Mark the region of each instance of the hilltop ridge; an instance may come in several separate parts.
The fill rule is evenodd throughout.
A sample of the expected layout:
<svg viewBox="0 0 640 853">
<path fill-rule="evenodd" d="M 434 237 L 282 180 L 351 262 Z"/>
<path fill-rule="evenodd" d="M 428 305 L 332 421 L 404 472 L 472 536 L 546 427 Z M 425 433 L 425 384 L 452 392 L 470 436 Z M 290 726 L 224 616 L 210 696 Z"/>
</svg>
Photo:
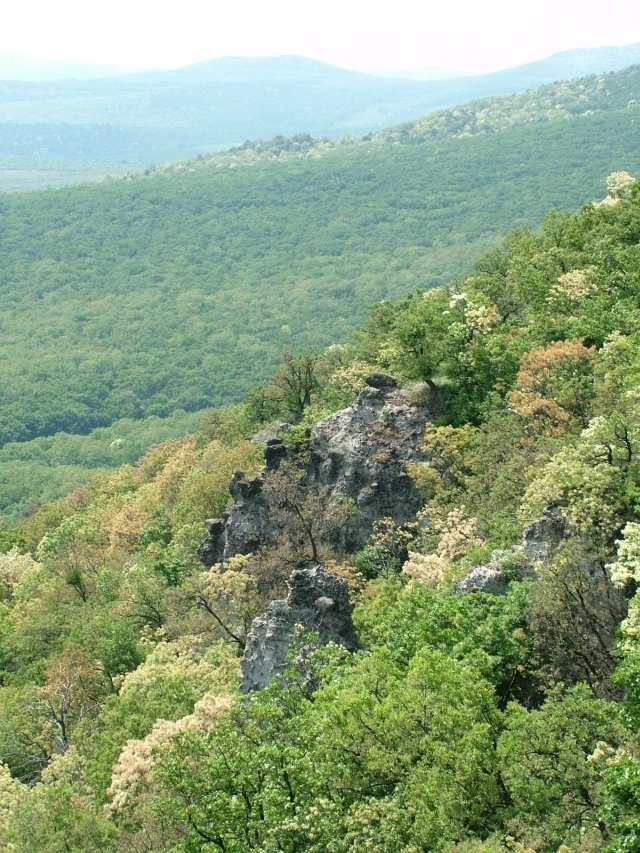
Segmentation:
<svg viewBox="0 0 640 853">
<path fill-rule="evenodd" d="M 640 60 L 640 45 L 582 52 L 572 61 L 573 52 L 505 71 L 465 78 L 425 81 L 376 77 L 296 56 L 257 58 L 227 57 L 172 70 L 139 72 L 100 79 L 74 80 L 51 80 L 44 82 L 0 81 L 0 188 L 11 189 L 82 181 L 105 175 L 142 170 L 149 165 L 211 153 L 252 139 L 303 134 L 334 139 L 350 135 L 361 135 L 416 118 L 428 112 L 486 96 L 517 92 L 554 81 L 561 76 L 617 70 Z"/>
</svg>

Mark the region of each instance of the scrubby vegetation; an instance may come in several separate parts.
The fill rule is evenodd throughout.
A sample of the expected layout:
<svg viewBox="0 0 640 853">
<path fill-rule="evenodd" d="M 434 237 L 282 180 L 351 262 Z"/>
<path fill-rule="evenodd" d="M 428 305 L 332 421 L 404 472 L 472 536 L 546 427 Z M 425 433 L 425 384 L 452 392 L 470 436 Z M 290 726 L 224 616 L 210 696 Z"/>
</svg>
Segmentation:
<svg viewBox="0 0 640 853">
<path fill-rule="evenodd" d="M 639 571 L 640 184 L 620 172 L 610 177 L 608 198 L 575 214 L 550 212 L 539 231 L 519 229 L 481 259 L 463 281 L 376 304 L 354 342 L 287 357 L 268 382 L 236 406 L 211 411 L 196 435 L 154 446 L 134 465 L 127 465 L 1 531 L 0 582 L 0 837 L 3 849 L 25 851 L 336 851 L 444 851 L 466 853 L 521 851 L 632 851 L 640 849 L 640 769 L 638 665 Z M 271 421 L 290 421 L 289 440 L 304 451 L 306 426 L 350 401 L 371 369 L 390 371 L 405 383 L 417 382 L 445 414 L 424 433 L 427 460 L 411 471 L 426 500 L 415 522 L 398 527 L 383 518 L 362 553 L 323 556 L 351 584 L 361 651 L 315 646 L 313 635 L 296 637 L 287 673 L 256 694 L 238 697 L 236 672 L 251 620 L 283 588 L 281 554 L 275 546 L 203 572 L 195 557 L 204 518 L 225 509 L 229 476 L 239 467 L 250 473 L 261 466 L 259 449 L 246 437 Z M 537 564 L 534 578 L 511 546 L 549 506 L 562 517 L 567 532 L 559 548 Z M 511 590 L 503 596 L 455 592 L 454 581 L 495 551 Z"/>
</svg>

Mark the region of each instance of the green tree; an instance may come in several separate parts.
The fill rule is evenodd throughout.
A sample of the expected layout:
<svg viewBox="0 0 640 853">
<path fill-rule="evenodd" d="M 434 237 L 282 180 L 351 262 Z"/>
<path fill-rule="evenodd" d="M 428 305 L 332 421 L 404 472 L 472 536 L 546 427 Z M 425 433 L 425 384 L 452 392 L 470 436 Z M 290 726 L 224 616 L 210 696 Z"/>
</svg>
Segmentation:
<svg viewBox="0 0 640 853">
<path fill-rule="evenodd" d="M 274 374 L 272 378 L 272 384 L 275 398 L 280 405 L 282 411 L 290 416 L 294 422 L 300 421 L 305 410 L 311 403 L 313 395 L 319 390 L 319 370 L 320 356 L 314 352 L 306 351 L 296 356 L 287 348 L 282 355 L 282 364 Z"/>
<path fill-rule="evenodd" d="M 624 732 L 616 719 L 615 709 L 609 704 L 596 699 L 586 685 L 579 685 L 564 692 L 558 687 L 539 710 L 528 711 L 516 704 L 510 705 L 498 748 L 501 775 L 513 803 L 511 827 L 521 841 L 536 848 L 556 849 L 563 844 L 570 848 L 576 845 L 581 849 L 598 848 L 606 838 L 606 828 L 599 816 L 605 797 L 603 783 L 604 767 L 592 758 L 599 742 L 604 741 L 614 748 L 624 740 Z"/>
</svg>

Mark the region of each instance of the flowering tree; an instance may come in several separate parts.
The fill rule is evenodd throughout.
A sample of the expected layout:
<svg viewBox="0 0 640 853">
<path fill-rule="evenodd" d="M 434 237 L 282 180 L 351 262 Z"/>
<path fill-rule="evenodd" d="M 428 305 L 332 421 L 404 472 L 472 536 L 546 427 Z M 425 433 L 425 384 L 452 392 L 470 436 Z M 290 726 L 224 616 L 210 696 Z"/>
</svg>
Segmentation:
<svg viewBox="0 0 640 853">
<path fill-rule="evenodd" d="M 571 429 L 574 424 L 584 427 L 588 421 L 589 405 L 594 395 L 593 371 L 594 347 L 586 347 L 581 340 L 558 341 L 547 346 L 531 350 L 523 356 L 515 387 L 508 398 L 514 410 L 529 423 L 533 430 L 549 435 L 559 435 Z"/>
</svg>

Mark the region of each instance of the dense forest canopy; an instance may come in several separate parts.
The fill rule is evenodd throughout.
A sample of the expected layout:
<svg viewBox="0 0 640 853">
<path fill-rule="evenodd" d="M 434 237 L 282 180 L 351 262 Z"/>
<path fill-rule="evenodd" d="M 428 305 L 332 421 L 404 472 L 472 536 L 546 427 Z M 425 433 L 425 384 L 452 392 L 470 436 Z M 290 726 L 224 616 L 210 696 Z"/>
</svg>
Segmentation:
<svg viewBox="0 0 640 853">
<path fill-rule="evenodd" d="M 364 319 L 369 303 L 398 297 L 412 288 L 434 286 L 459 274 L 512 226 L 539 223 L 547 207 L 573 207 L 603 194 L 602 176 L 618 168 L 639 171 L 635 99 L 639 71 L 630 71 L 544 89 L 511 99 L 435 115 L 421 123 L 371 139 L 335 145 L 316 145 L 306 137 L 248 146 L 230 154 L 156 170 L 145 176 L 64 190 L 0 196 L 0 303 L 2 310 L 0 444 L 62 434 L 83 434 L 125 419 L 142 420 L 234 402 L 274 369 L 285 347 L 297 352 L 346 340 Z M 19 488 L 0 488 L 0 507 L 18 513 L 40 490 L 72 484 L 73 472 L 37 471 L 24 459 Z M 36 444 L 31 451 L 0 450 L 0 467 L 40 453 Z M 67 459 L 82 481 L 87 466 L 79 457 Z"/>
<path fill-rule="evenodd" d="M 125 466 L 3 530 L 0 563 L 0 837 L 6 850 L 34 851 L 330 851 L 442 851 L 464 853 L 637 850 L 640 845 L 640 768 L 638 666 L 639 567 L 640 183 L 620 170 L 609 177 L 607 198 L 575 214 L 550 211 L 539 230 L 520 228 L 482 257 L 460 281 L 376 303 L 354 341 L 316 353 L 288 354 L 267 382 L 237 405 L 210 411 L 196 434 L 152 447 L 136 465 Z M 294 421 L 285 439 L 304 456 L 310 425 L 351 402 L 369 371 L 389 371 L 442 415 L 428 423 L 422 441 L 426 456 L 411 469 L 425 502 L 414 523 L 399 525 L 381 518 L 365 549 L 337 554 L 320 537 L 318 555 L 349 582 L 360 649 L 352 652 L 305 634 L 293 639 L 289 668 L 260 692 L 237 695 L 237 665 L 253 618 L 282 590 L 284 550 L 275 545 L 203 570 L 195 556 L 204 518 L 225 510 L 229 477 L 238 467 L 251 474 L 262 466 L 260 448 L 246 437 L 271 422 Z M 531 563 L 517 546 L 524 527 L 552 511 L 563 526 L 562 541 Z M 457 592 L 455 582 L 479 565 L 494 565 L 510 587 L 504 595 Z"/>
</svg>

